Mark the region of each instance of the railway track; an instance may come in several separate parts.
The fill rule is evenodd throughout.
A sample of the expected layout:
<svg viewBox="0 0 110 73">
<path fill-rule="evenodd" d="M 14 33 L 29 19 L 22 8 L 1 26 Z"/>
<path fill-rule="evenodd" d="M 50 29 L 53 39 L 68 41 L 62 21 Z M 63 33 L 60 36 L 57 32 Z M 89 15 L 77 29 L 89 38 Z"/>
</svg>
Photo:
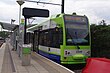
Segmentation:
<svg viewBox="0 0 110 73">
<path fill-rule="evenodd" d="M 75 72 L 76 73 L 82 73 L 82 70 L 85 66 L 85 64 L 78 64 L 74 65 L 62 65 L 69 69 Z"/>
</svg>

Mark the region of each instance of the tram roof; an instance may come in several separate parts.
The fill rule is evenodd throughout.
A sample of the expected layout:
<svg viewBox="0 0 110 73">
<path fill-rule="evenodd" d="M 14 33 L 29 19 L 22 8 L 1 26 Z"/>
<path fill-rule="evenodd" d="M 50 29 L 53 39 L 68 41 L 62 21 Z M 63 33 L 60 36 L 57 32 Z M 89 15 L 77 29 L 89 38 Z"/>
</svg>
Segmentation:
<svg viewBox="0 0 110 73">
<path fill-rule="evenodd" d="M 77 15 L 75 14 L 56 14 L 54 15 L 53 15 L 48 19 L 43 22 L 42 22 L 39 24 L 37 24 L 31 27 L 27 28 L 27 31 L 31 31 L 32 32 L 38 29 L 38 26 L 42 26 L 43 24 L 41 23 L 46 23 L 44 22 L 51 20 L 49 19 L 53 19 L 57 17 L 62 17 L 64 15 Z"/>
<path fill-rule="evenodd" d="M 44 24 L 41 24 L 45 22 L 50 20 L 48 19 L 46 20 L 45 21 L 40 23 L 40 24 L 36 24 L 35 26 L 35 24 L 32 26 L 28 28 L 27 27 L 27 31 L 33 32 L 34 31 L 38 29 L 38 26 L 42 26 Z"/>
<path fill-rule="evenodd" d="M 31 27 L 27 28 L 27 31 L 32 31 L 32 32 L 36 30 L 37 30 L 38 27 L 36 27 L 41 25 L 37 24 Z"/>
</svg>

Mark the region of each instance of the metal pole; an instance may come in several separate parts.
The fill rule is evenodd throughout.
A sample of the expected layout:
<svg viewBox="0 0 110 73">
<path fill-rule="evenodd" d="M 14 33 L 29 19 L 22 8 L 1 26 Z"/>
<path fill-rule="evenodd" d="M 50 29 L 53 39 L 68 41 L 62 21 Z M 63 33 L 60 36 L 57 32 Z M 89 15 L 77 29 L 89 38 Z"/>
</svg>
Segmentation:
<svg viewBox="0 0 110 73">
<path fill-rule="evenodd" d="M 21 22 L 21 5 L 18 6 L 20 6 L 19 9 L 19 26 Z"/>
<path fill-rule="evenodd" d="M 16 2 L 18 3 L 20 7 L 19 8 L 19 26 L 21 22 L 21 5 L 23 5 L 25 3 L 24 0 L 17 0 Z"/>
<path fill-rule="evenodd" d="M 27 24 L 27 18 L 25 16 L 25 20 L 24 31 L 24 44 L 27 44 L 26 39 L 27 38 L 26 31 L 27 26 L 26 28 Z"/>
<path fill-rule="evenodd" d="M 12 18 L 11 20 L 11 25 L 12 23 Z"/>
<path fill-rule="evenodd" d="M 64 13 L 64 0 L 62 0 L 62 2 L 61 13 Z"/>
</svg>

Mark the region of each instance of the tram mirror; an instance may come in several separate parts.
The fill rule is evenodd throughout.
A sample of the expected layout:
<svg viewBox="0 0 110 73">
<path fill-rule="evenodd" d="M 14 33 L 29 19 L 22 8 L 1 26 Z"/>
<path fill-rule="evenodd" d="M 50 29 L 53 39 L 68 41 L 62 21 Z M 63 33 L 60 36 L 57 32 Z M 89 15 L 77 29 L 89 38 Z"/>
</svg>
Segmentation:
<svg viewBox="0 0 110 73">
<path fill-rule="evenodd" d="M 28 8 L 24 7 L 23 10 L 22 14 L 23 13 L 22 15 L 27 18 L 34 17 L 49 17 L 49 10 L 43 9 L 30 8 Z"/>
</svg>

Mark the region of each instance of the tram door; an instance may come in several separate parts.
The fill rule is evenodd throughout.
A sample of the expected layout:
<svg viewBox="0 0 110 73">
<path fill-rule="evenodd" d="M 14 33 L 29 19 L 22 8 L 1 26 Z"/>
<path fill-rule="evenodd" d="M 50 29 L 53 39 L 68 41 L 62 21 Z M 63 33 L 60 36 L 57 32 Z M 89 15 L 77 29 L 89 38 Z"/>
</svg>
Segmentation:
<svg viewBox="0 0 110 73">
<path fill-rule="evenodd" d="M 38 53 L 39 41 L 39 32 L 38 31 L 34 31 L 34 38 L 33 51 L 34 51 Z"/>
</svg>

